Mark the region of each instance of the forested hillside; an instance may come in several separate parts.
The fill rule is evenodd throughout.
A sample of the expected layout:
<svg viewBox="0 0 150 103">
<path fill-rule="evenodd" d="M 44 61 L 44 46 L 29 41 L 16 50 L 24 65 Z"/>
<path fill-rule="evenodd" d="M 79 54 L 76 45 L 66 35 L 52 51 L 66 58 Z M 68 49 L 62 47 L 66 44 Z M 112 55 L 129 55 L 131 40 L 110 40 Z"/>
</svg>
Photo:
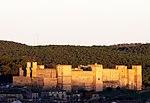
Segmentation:
<svg viewBox="0 0 150 103">
<path fill-rule="evenodd" d="M 83 65 L 97 63 L 103 64 L 104 67 L 113 67 L 117 64 L 123 64 L 128 66 L 128 68 L 131 68 L 131 65 L 138 64 L 142 65 L 143 67 L 143 82 L 144 86 L 149 87 L 150 87 L 150 44 L 144 44 L 128 45 L 122 46 L 124 45 L 118 46 L 115 45 L 111 46 L 79 46 L 61 45 L 57 45 L 37 46 L 26 46 L 28 45 L 13 42 L 5 41 L 0 41 L 0 71 L 1 75 L 9 74 L 13 74 L 13 75 L 18 73 L 18 67 L 21 66 L 25 66 L 27 60 L 28 61 L 37 61 L 42 64 L 46 65 L 48 67 L 53 67 L 57 64 L 70 64 L 74 66 L 72 67 L 75 67 L 82 64 Z"/>
</svg>

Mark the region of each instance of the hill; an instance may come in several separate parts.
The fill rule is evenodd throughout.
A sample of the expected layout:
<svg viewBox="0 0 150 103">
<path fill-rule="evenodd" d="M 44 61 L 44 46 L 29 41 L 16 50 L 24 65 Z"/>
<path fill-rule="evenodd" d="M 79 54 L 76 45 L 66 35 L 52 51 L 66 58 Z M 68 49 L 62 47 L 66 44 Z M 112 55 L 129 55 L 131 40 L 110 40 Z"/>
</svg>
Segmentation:
<svg viewBox="0 0 150 103">
<path fill-rule="evenodd" d="M 107 46 L 86 46 L 56 45 L 36 46 L 30 46 L 23 44 L 7 41 L 0 41 L 0 71 L 2 75 L 8 74 L 12 74 L 14 75 L 18 73 L 18 67 L 21 66 L 25 66 L 27 60 L 28 61 L 37 61 L 42 64 L 44 64 L 48 67 L 53 67 L 57 64 L 70 64 L 74 66 L 72 67 L 75 67 L 82 64 L 83 65 L 96 63 L 103 64 L 104 67 L 113 67 L 117 64 L 122 64 L 127 65 L 130 69 L 132 65 L 137 64 L 141 64 L 143 67 L 143 83 L 145 87 L 150 87 L 150 44 L 145 44 L 127 45 L 115 46 L 117 45 Z"/>
</svg>

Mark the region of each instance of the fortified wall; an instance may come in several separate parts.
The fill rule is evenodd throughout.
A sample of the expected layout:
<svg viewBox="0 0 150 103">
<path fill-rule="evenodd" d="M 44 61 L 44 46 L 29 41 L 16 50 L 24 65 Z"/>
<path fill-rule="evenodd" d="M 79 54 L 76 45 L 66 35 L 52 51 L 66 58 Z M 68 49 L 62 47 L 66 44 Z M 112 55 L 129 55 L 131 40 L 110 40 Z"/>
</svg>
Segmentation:
<svg viewBox="0 0 150 103">
<path fill-rule="evenodd" d="M 27 67 L 25 68 L 19 68 L 19 76 L 14 76 L 13 79 L 13 84 L 19 86 L 31 86 L 42 87 L 46 89 L 51 88 L 60 88 L 68 91 L 85 89 L 86 90 L 93 90 L 97 92 L 102 90 L 108 87 L 116 88 L 117 87 L 129 89 L 134 90 L 141 90 L 142 88 L 142 68 L 140 65 L 136 65 L 132 66 L 132 69 L 127 69 L 127 66 L 121 65 L 116 65 L 116 68 L 103 68 L 103 66 L 98 64 L 83 66 L 78 66 L 78 68 L 72 68 L 72 66 L 70 65 L 57 65 L 56 68 L 44 68 L 44 65 L 37 65 L 37 62 L 27 62 Z"/>
</svg>

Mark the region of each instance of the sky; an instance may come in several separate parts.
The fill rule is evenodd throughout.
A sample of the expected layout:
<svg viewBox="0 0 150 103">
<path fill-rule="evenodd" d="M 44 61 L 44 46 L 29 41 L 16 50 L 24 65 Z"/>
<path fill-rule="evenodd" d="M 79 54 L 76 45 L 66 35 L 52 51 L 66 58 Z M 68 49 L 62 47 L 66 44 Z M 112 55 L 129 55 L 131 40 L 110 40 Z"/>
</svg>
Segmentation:
<svg viewBox="0 0 150 103">
<path fill-rule="evenodd" d="M 150 43 L 150 0 L 0 0 L 0 40 L 14 41 L 29 45 L 51 45 L 55 44 L 60 45 L 108 45 L 124 43 Z"/>
</svg>

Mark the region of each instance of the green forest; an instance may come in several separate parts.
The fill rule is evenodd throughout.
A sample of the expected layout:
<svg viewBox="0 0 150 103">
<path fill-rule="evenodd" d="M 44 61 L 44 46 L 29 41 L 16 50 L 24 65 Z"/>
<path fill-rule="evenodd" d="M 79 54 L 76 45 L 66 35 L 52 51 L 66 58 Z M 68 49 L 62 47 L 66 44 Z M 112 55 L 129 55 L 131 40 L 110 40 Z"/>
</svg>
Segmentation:
<svg viewBox="0 0 150 103">
<path fill-rule="evenodd" d="M 93 64 L 96 63 L 101 64 L 105 67 L 114 68 L 116 64 L 118 65 L 122 64 L 128 66 L 128 68 L 131 68 L 131 65 L 142 65 L 143 69 L 142 74 L 143 72 L 143 87 L 145 88 L 149 88 L 150 86 L 150 44 L 139 44 L 141 43 L 124 45 L 124 44 L 108 46 L 96 46 L 98 45 L 90 46 L 84 46 L 64 45 L 47 45 L 41 46 L 43 45 L 35 46 L 29 46 L 24 44 L 8 41 L 2 41 L 1 39 L 0 44 L 0 75 L 8 75 L 6 74 L 17 75 L 18 73 L 18 68 L 21 66 L 25 67 L 27 61 L 36 61 L 40 64 L 44 64 L 47 67 L 54 67 L 58 64 L 70 64 L 74 67 L 76 67 L 79 65 Z"/>
</svg>

